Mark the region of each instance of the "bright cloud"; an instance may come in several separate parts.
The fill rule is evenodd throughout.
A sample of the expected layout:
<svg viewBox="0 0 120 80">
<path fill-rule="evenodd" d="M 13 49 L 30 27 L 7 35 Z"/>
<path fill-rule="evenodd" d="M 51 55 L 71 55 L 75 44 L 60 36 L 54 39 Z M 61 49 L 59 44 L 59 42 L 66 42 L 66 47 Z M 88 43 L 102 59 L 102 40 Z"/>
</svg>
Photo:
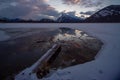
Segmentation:
<svg viewBox="0 0 120 80">
<path fill-rule="evenodd" d="M 62 0 L 64 4 L 73 5 L 78 5 L 86 7 L 90 7 L 99 6 L 102 4 L 103 0 Z"/>
</svg>

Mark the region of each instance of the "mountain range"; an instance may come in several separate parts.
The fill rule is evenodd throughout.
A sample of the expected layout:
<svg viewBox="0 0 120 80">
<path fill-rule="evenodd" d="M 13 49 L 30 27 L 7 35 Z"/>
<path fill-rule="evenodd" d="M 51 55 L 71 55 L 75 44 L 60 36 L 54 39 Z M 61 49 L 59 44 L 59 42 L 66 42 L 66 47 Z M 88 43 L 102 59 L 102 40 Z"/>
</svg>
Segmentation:
<svg viewBox="0 0 120 80">
<path fill-rule="evenodd" d="M 87 17 L 86 22 L 120 22 L 120 5 L 112 5 L 104 8 L 92 15 L 88 18 Z"/>
<path fill-rule="evenodd" d="M 61 23 L 78 23 L 83 21 L 83 19 L 76 16 L 72 16 L 66 13 L 62 13 L 58 18 L 56 21 L 56 22 Z"/>
<path fill-rule="evenodd" d="M 72 16 L 66 13 L 61 13 L 61 15 L 55 20 L 44 18 L 40 20 L 26 20 L 17 18 L 15 19 L 2 18 L 1 17 L 0 22 L 21 22 L 25 23 L 26 22 L 41 23 L 90 23 L 88 22 L 93 23 L 108 22 L 120 22 L 120 5 L 112 5 L 108 6 L 100 10 L 94 14 L 89 17 L 85 19 L 79 18 L 81 17 L 73 16 Z"/>
</svg>

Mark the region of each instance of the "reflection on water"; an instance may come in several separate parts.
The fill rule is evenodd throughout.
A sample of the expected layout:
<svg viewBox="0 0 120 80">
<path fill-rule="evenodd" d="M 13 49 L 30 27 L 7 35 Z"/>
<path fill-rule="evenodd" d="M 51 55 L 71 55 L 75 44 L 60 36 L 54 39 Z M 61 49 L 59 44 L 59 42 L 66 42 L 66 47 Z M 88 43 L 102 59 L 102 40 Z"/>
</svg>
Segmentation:
<svg viewBox="0 0 120 80">
<path fill-rule="evenodd" d="M 91 37 L 84 32 L 76 29 L 67 28 L 51 29 L 43 30 L 45 29 L 38 28 L 40 29 L 29 29 L 31 30 L 25 29 L 21 32 L 18 28 L 16 33 L 15 29 L 8 30 L 6 31 L 11 33 L 9 34 L 13 36 L 23 35 L 22 33 L 23 31 L 25 35 L 29 33 L 30 35 L 25 36 L 19 37 L 6 41 L 4 41 L 0 42 L 0 66 L 0 77 L 4 78 L 10 75 L 13 75 L 26 68 L 27 67 L 31 66 L 34 63 L 55 43 L 61 43 L 62 47 L 62 50 L 55 61 L 53 63 L 51 68 L 57 68 L 62 67 L 62 68 L 78 64 L 81 64 L 85 62 L 93 60 L 95 56 L 100 49 L 102 44 L 102 42 L 97 39 L 93 37 Z M 13 33 L 9 31 L 14 31 Z M 37 33 L 35 33 L 36 31 L 37 30 Z"/>
<path fill-rule="evenodd" d="M 85 39 L 88 35 L 83 32 L 84 31 L 77 30 L 73 30 L 74 32 L 73 34 L 70 30 L 68 34 L 68 30 L 65 34 L 65 32 L 63 33 L 64 32 L 60 30 L 61 34 L 60 32 L 59 34 L 55 36 L 54 41 L 63 40 L 65 41 L 76 40 L 84 37 Z"/>
</svg>

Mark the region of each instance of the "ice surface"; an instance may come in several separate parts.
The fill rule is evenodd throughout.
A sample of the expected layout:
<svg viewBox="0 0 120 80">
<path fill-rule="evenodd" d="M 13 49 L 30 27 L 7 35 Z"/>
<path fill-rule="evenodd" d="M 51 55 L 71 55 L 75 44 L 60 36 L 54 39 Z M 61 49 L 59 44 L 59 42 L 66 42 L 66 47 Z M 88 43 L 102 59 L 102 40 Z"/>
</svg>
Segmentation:
<svg viewBox="0 0 120 80">
<path fill-rule="evenodd" d="M 22 26 L 23 27 L 29 26 L 30 27 L 55 27 L 53 28 L 60 27 L 70 27 L 79 29 L 88 33 L 89 34 L 98 38 L 104 42 L 104 46 L 103 47 L 96 57 L 96 60 L 83 64 L 82 64 L 75 66 L 70 67 L 60 70 L 59 70 L 56 72 L 51 76 L 45 79 L 45 78 L 42 80 L 120 80 L 120 47 L 120 23 L 115 23 L 111 24 L 105 23 L 104 24 L 102 23 L 96 24 L 98 23 L 92 24 L 87 23 L 89 24 L 84 23 L 86 24 L 21 24 L 23 25 L 17 24 L 0 24 L 1 25 L 5 28 L 6 27 L 12 27 L 10 26 L 18 27 Z M 35 74 L 34 74 L 30 76 L 33 78 L 29 79 L 30 77 L 28 77 L 28 80 L 33 80 L 37 80 L 35 76 Z M 21 79 L 15 79 L 18 80 L 23 80 Z"/>
<path fill-rule="evenodd" d="M 79 28 L 83 30 L 92 35 L 97 37 L 104 42 L 104 45 L 102 49 L 96 57 L 96 60 L 94 61 L 79 65 L 71 67 L 61 70 L 62 73 L 71 72 L 71 74 L 69 76 L 72 78 L 69 80 L 119 80 L 120 70 L 120 44 L 119 40 L 120 42 L 120 36 L 119 38 L 120 32 L 120 24 L 110 24 L 112 25 L 104 24 L 105 25 L 98 24 L 98 26 L 92 26 L 88 24 L 88 25 L 80 27 Z M 57 75 L 57 72 L 48 79 L 52 80 L 52 79 L 56 80 L 58 78 L 54 78 L 57 76 L 54 76 L 56 74 Z M 59 79 L 64 79 L 62 78 L 66 75 L 61 76 L 63 77 L 59 77 Z M 66 78 L 65 80 L 67 80 Z"/>
<path fill-rule="evenodd" d="M 4 41 L 9 39 L 10 37 L 11 36 L 7 35 L 7 33 L 3 32 L 5 31 L 0 30 L 0 41 Z"/>
</svg>

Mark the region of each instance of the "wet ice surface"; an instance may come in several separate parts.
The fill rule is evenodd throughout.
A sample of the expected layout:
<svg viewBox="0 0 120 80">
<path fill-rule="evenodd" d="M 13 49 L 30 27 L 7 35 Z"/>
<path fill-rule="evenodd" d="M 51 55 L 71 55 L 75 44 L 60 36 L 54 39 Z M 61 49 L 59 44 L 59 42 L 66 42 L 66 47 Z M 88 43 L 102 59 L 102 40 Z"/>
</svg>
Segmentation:
<svg viewBox="0 0 120 80">
<path fill-rule="evenodd" d="M 29 29 L 24 30 L 25 33 L 20 33 L 18 35 L 18 30 L 14 29 L 4 29 L 7 33 L 9 32 L 10 34 L 8 35 L 12 35 L 10 39 L 6 41 L 5 39 L 5 41 L 1 41 L 0 44 L 0 66 L 1 64 L 0 69 L 0 79 L 2 75 L 2 77 L 4 77 L 10 75 L 15 74 L 20 71 L 27 67 L 28 67 L 38 60 L 40 57 L 42 55 L 48 50 L 51 45 L 47 42 L 49 40 L 50 36 L 42 33 L 46 32 L 51 31 L 50 29 L 45 31 L 44 29 L 40 29 L 38 30 L 37 28 L 37 31 L 40 31 L 36 33 L 35 34 L 36 30 L 32 29 L 34 31 L 30 32 L 27 30 Z M 32 35 L 27 35 L 29 32 Z M 20 28 L 19 31 L 19 32 L 21 31 L 22 32 Z M 13 38 L 16 36 L 18 38 Z M 14 31 L 16 30 L 17 32 Z M 21 36 L 22 35 L 24 36 Z M 43 36 L 45 37 L 42 37 Z"/>
<path fill-rule="evenodd" d="M 43 77 L 49 77 L 52 73 L 53 75 L 53 71 L 51 74 L 51 70 L 56 69 L 69 67 L 75 65 L 84 63 L 89 61 L 94 60 L 97 53 L 101 48 L 102 46 L 102 42 L 99 40 L 86 34 L 85 32 L 75 29 L 67 28 L 62 28 L 64 27 L 60 28 L 59 28 L 52 31 L 53 34 L 54 32 L 54 34 L 50 40 L 50 44 L 59 43 L 61 45 L 62 49 L 58 56 L 57 57 L 55 61 L 54 60 L 50 66 L 50 73 L 46 75 L 40 76 Z M 32 71 L 32 67 L 26 69 L 16 76 L 16 80 L 26 79 L 32 76 L 29 76 L 29 71 Z M 24 75 L 21 74 L 24 73 Z M 37 76 L 33 76 L 36 77 L 37 77 Z M 67 80 L 67 75 L 66 78 Z M 35 74 L 34 72 L 33 74 Z M 36 74 L 38 75 L 38 73 Z M 39 74 L 41 74 L 40 72 Z M 59 36 L 60 35 L 62 36 Z"/>
<path fill-rule="evenodd" d="M 0 41 L 1 41 L 7 40 L 11 37 L 4 32 L 4 31 L 0 30 Z"/>
<path fill-rule="evenodd" d="M 83 31 L 84 31 L 93 36 L 96 37 L 104 43 L 104 45 L 100 52 L 97 55 L 95 60 L 90 62 L 84 63 L 86 64 L 82 64 L 75 66 L 69 67 L 62 70 L 59 70 L 54 74 L 47 79 L 43 79 L 46 80 L 57 80 L 63 79 L 68 80 L 66 79 L 77 80 L 110 80 L 120 80 L 119 73 L 120 75 L 120 53 L 119 55 L 120 49 L 120 36 L 119 38 L 120 32 L 120 24 L 118 23 L 111 23 L 113 24 L 105 23 L 90 23 L 88 24 L 0 24 L 0 27 L 4 28 L 8 28 L 12 27 L 17 28 L 21 27 L 24 28 L 27 26 L 37 28 L 43 27 L 44 26 L 45 28 L 52 27 L 54 28 L 59 27 L 68 27 L 78 29 L 78 28 Z M 35 75 L 31 75 L 32 78 L 29 77 L 28 79 L 31 80 L 38 80 L 35 77 Z M 61 74 L 65 74 L 66 75 L 61 75 Z M 66 73 L 69 72 L 71 73 Z"/>
<path fill-rule="evenodd" d="M 56 30 L 57 32 L 58 33 L 54 36 L 53 40 L 53 43 L 60 43 L 62 47 L 62 51 L 59 54 L 57 58 L 53 63 L 52 68 L 64 68 L 70 66 L 72 66 L 78 64 L 84 63 L 88 61 L 94 60 L 95 57 L 97 53 L 101 48 L 102 46 L 102 42 L 99 40 L 91 36 L 90 36 L 84 32 L 80 30 L 76 29 L 68 28 L 62 28 L 64 27 L 60 28 Z"/>
<path fill-rule="evenodd" d="M 54 80 L 52 79 L 57 80 L 57 79 L 60 80 L 69 80 L 67 79 L 72 80 L 120 80 L 120 53 L 119 55 L 120 51 L 120 36 L 119 38 L 120 32 L 120 26 L 119 22 L 118 24 L 114 23 L 116 24 L 92 24 L 84 25 L 83 23 L 82 27 L 78 27 L 81 29 L 92 35 L 97 37 L 104 42 L 104 46 L 103 47 L 96 57 L 97 58 L 93 61 L 83 64 L 75 66 L 74 66 L 60 70 L 59 70 L 54 74 L 48 78 L 42 79 L 45 80 Z M 61 75 L 59 74 L 63 74 L 66 73 L 66 75 Z M 68 73 L 66 72 L 70 72 L 70 74 Z M 67 78 L 66 76 L 67 74 Z"/>
<path fill-rule="evenodd" d="M 101 41 L 100 41 L 93 37 L 89 36 L 84 32 L 77 29 L 67 28 L 50 28 L 52 29 L 46 28 L 48 29 L 42 28 L 17 28 L 2 28 L 2 30 L 6 31 L 11 37 L 8 41 L 4 41 L 0 42 L 0 51 L 2 52 L 0 55 L 1 55 L 1 59 L 0 64 L 2 64 L 2 66 L 0 66 L 1 75 L 4 76 L 18 73 L 20 71 L 30 66 L 40 58 L 54 43 L 56 43 L 60 42 L 62 45 L 62 50 L 56 61 L 52 63 L 51 69 L 54 68 L 64 68 L 70 66 L 71 66 L 93 60 L 95 56 L 100 49 L 102 45 Z M 96 44 L 93 43 L 97 42 L 96 43 Z"/>
</svg>

